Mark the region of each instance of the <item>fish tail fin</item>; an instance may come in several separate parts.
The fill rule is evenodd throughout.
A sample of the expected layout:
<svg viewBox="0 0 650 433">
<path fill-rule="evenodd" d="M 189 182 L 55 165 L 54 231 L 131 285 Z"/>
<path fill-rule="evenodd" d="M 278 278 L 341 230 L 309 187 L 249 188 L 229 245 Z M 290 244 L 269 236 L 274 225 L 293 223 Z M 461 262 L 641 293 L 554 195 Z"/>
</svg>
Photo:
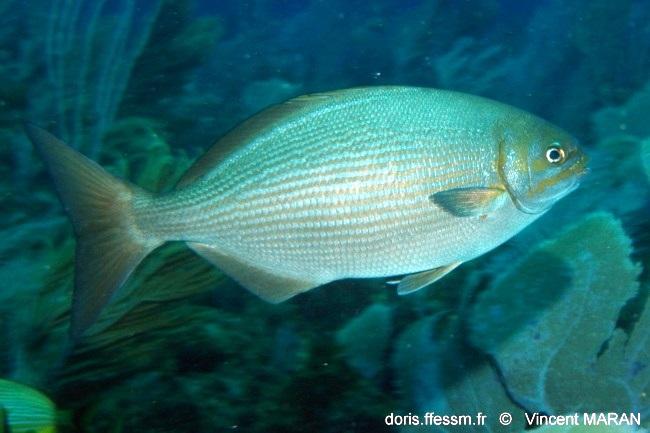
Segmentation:
<svg viewBox="0 0 650 433">
<path fill-rule="evenodd" d="M 40 154 L 53 180 L 60 199 L 72 222 L 77 239 L 75 258 L 75 286 L 72 304 L 71 333 L 73 338 L 78 338 L 95 322 L 103 309 L 111 300 L 140 262 L 162 242 L 144 234 L 136 227 L 132 204 L 135 197 L 150 194 L 145 191 L 120 180 L 110 174 L 94 162 L 68 146 L 46 131 L 34 125 L 25 124 L 27 134 Z"/>
</svg>

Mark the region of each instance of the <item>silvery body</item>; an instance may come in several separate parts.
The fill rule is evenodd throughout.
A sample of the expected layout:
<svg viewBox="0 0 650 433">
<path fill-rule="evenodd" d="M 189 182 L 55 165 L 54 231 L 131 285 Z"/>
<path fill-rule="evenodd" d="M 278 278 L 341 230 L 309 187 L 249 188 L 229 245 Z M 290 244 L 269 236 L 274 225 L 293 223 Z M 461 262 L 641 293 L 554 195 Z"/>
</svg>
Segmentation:
<svg viewBox="0 0 650 433">
<path fill-rule="evenodd" d="M 84 316 L 82 328 L 86 328 L 136 265 L 152 249 L 168 240 L 181 240 L 266 301 L 278 302 L 333 280 L 424 273 L 406 283 L 400 292 L 407 293 L 430 283 L 459 265 L 500 245 L 544 213 L 556 201 L 575 188 L 584 167 L 584 157 L 569 134 L 530 114 L 500 103 L 465 94 L 421 88 L 379 87 L 347 90 L 300 97 L 260 113 L 229 133 L 190 169 L 173 192 L 162 195 L 150 194 L 112 178 L 104 190 L 114 198 L 111 213 L 110 231 L 122 234 L 101 246 L 120 242 L 124 258 L 116 258 L 111 270 L 122 275 L 100 291 L 109 293 Z M 101 172 L 81 175 L 94 179 L 108 174 L 76 153 L 61 160 L 50 155 L 64 145 L 40 129 L 30 133 L 52 173 L 64 203 L 85 200 L 84 206 L 102 207 L 70 189 L 57 173 L 57 165 L 85 164 Z M 68 207 L 79 238 L 96 236 L 107 227 L 79 228 L 86 216 Z M 551 146 L 558 146 L 568 161 L 564 167 L 542 166 Z M 90 282 L 77 278 L 77 290 L 98 296 L 97 288 L 83 288 Z M 96 254 L 90 240 L 86 249 L 76 254 Z M 124 243 L 134 250 L 125 254 Z M 40 144 L 48 140 L 53 148 Z"/>
</svg>

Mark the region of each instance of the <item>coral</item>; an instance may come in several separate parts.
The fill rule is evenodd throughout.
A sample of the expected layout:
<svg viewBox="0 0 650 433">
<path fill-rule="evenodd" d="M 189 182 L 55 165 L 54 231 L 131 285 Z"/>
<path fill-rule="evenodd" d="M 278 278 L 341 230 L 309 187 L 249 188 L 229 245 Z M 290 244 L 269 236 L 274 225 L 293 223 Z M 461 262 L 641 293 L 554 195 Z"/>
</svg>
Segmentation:
<svg viewBox="0 0 650 433">
<path fill-rule="evenodd" d="M 382 304 L 373 304 L 347 323 L 344 327 L 337 332 L 336 338 L 343 350 L 345 358 L 349 365 L 356 370 L 363 376 L 370 377 L 377 375 L 384 365 L 385 356 L 392 330 L 392 312 L 389 306 Z"/>
<path fill-rule="evenodd" d="M 311 338 L 302 362 L 290 378 L 272 382 L 260 390 L 263 397 L 257 406 L 254 418 L 240 426 L 248 431 L 258 432 L 319 431 L 330 433 L 352 430 L 365 431 L 389 431 L 381 419 L 375 414 L 388 412 L 394 403 L 372 383 L 360 379 L 356 373 L 347 367 L 332 341 L 327 338 L 321 337 L 317 339 Z"/>
<path fill-rule="evenodd" d="M 353 417 L 357 426 L 378 431 L 386 428 L 375 414 L 386 412 L 395 404 L 377 381 L 369 381 L 348 367 L 333 338 L 316 337 L 320 324 L 312 323 L 323 311 L 308 305 L 296 304 L 302 311 L 286 315 L 291 306 L 269 306 L 228 281 L 218 270 L 179 244 L 166 245 L 145 259 L 118 296 L 81 340 L 71 343 L 67 338 L 72 281 L 73 251 L 69 230 L 63 236 L 53 237 L 44 249 L 47 253 L 2 269 L 8 273 L 23 265 L 20 275 L 30 276 L 22 292 L 0 292 L 4 296 L 0 309 L 0 372 L 9 377 L 20 378 L 49 392 L 63 408 L 83 415 L 78 424 L 82 431 L 160 431 L 165 425 L 177 431 L 215 431 L 224 426 L 238 426 L 250 432 L 288 431 L 303 426 L 329 425 L 331 433 L 345 428 Z M 107 135 L 102 158 L 114 173 L 128 177 L 151 190 L 171 188 L 189 161 L 180 150 L 174 158 L 159 124 L 147 118 L 128 118 L 116 123 Z M 363 289 L 341 298 L 347 309 L 357 309 L 351 302 L 367 301 L 369 290 Z M 321 404 L 328 417 L 314 416 L 312 406 Z M 60 219 L 57 226 L 48 231 L 60 231 Z M 341 396 L 335 401 L 331 401 L 332 394 Z"/>
<path fill-rule="evenodd" d="M 612 135 L 623 134 L 634 136 L 638 138 L 642 138 L 650 136 L 650 125 L 647 119 L 647 113 L 650 112 L 650 81 L 644 87 L 636 92 L 621 106 L 609 107 L 603 108 L 595 113 L 592 117 L 592 121 L 595 132 L 599 137 L 604 138 Z"/>
<path fill-rule="evenodd" d="M 71 411 L 78 430 L 91 432 L 154 431 L 340 432 L 412 430 L 383 425 L 388 412 L 486 413 L 486 427 L 440 428 L 442 432 L 524 432 L 523 409 L 560 414 L 591 408 L 638 410 L 647 418 L 650 263 L 650 188 L 649 69 L 650 10 L 642 0 L 595 0 L 527 2 L 489 0 L 462 2 L 413 0 L 377 2 L 339 0 L 297 2 L 258 0 L 253 2 L 36 0 L 28 2 L 9 0 L 0 3 L 0 238 L 0 374 L 44 389 L 63 409 Z M 591 158 L 591 171 L 577 190 L 504 246 L 463 266 L 428 290 L 400 298 L 380 280 L 341 281 L 279 305 L 265 305 L 180 244 L 167 245 L 148 257 L 115 301 L 81 342 L 68 341 L 74 243 L 69 223 L 20 125 L 23 119 L 38 123 L 85 151 L 112 172 L 152 191 L 169 191 L 186 167 L 215 139 L 257 110 L 297 94 L 354 86 L 387 84 L 453 88 L 486 95 L 528 110 L 557 123 L 581 140 Z M 509 411 L 516 417 L 511 427 L 500 426 L 494 413 Z M 610 214 L 585 215 L 597 209 Z"/>
<path fill-rule="evenodd" d="M 169 190 L 189 167 L 192 162 L 183 149 L 171 149 L 166 139 L 166 131 L 159 123 L 150 118 L 128 117 L 116 122 L 107 132 L 105 138 L 106 150 L 100 155 L 104 166 L 118 176 L 127 179 L 149 191 L 157 192 Z"/>
<path fill-rule="evenodd" d="M 641 158 L 644 169 L 649 182 L 650 182 L 650 137 L 642 141 L 640 148 Z"/>
<path fill-rule="evenodd" d="M 470 433 L 487 432 L 509 433 L 518 432 L 525 423 L 524 412 L 510 400 L 497 374 L 483 356 L 473 351 L 465 345 L 460 321 L 458 317 L 447 318 L 442 315 L 436 315 L 419 320 L 403 331 L 395 345 L 393 365 L 400 391 L 404 398 L 404 406 L 410 412 L 421 414 L 431 411 L 441 415 L 464 414 L 494 414 L 506 411 L 513 415 L 513 423 L 509 426 L 502 426 L 496 417 L 488 417 L 484 426 L 464 426 L 464 431 Z M 434 431 L 450 433 L 455 432 L 458 426 L 418 426 L 403 428 L 404 432 Z"/>
<path fill-rule="evenodd" d="M 45 62 L 52 95 L 53 110 L 56 115 L 57 134 L 65 141 L 95 158 L 101 150 L 103 135 L 115 119 L 136 62 L 148 40 L 153 26 L 157 19 L 162 0 L 158 0 L 137 6 L 134 0 L 123 1 L 116 10 L 102 2 L 91 2 L 83 0 L 72 2 L 58 0 L 53 2 L 46 27 L 46 37 L 44 46 Z"/>
<path fill-rule="evenodd" d="M 474 417 L 478 414 L 486 415 L 484 426 L 465 426 L 463 431 L 470 433 L 488 432 L 493 433 L 512 433 L 520 430 L 521 426 L 525 425 L 525 418 L 523 410 L 511 401 L 500 383 L 498 375 L 486 362 L 476 366 L 468 367 L 464 364 L 456 370 L 449 370 L 459 376 L 459 380 L 444 390 L 445 405 L 433 405 L 422 409 L 440 414 L 468 414 L 473 417 L 472 422 L 477 421 Z M 506 411 L 512 415 L 512 423 L 508 426 L 503 426 L 496 415 Z M 432 431 L 451 433 L 458 430 L 458 426 L 439 426 Z M 463 359 L 463 353 L 457 353 L 458 359 Z"/>
<path fill-rule="evenodd" d="M 640 412 L 643 418 L 648 410 L 647 392 L 650 385 L 650 357 L 646 344 L 649 333 L 650 307 L 645 306 L 647 287 L 640 293 L 638 281 L 640 267 L 631 261 L 631 244 L 619 221 L 610 214 L 595 212 L 550 240 L 542 242 L 498 276 L 458 316 L 441 313 L 419 320 L 402 332 L 394 346 L 393 366 L 406 408 L 422 413 L 432 411 L 441 414 L 487 413 L 493 414 L 507 411 L 513 415 L 513 423 L 507 427 L 500 425 L 495 417 L 488 417 L 485 427 L 467 427 L 464 431 L 521 432 L 526 424 L 523 410 L 556 415 L 577 412 Z M 640 305 L 638 316 L 632 323 L 620 319 L 631 305 Z M 421 427 L 406 427 L 405 432 L 425 430 Z M 441 426 L 435 431 L 450 432 L 455 430 Z"/>
<path fill-rule="evenodd" d="M 439 318 L 433 317 L 426 317 L 412 324 L 400 334 L 394 346 L 392 365 L 397 377 L 397 382 L 400 392 L 408 403 L 412 404 L 414 409 L 419 410 L 430 405 L 432 395 L 441 394 L 442 382 L 439 360 L 444 353 L 442 348 L 432 338 L 432 327 Z"/>
<path fill-rule="evenodd" d="M 644 343 L 648 328 L 644 323 L 650 319 L 650 313 L 646 312 L 639 321 L 627 345 L 623 344 L 623 333 L 615 328 L 621 309 L 638 291 L 639 267 L 630 261 L 631 243 L 617 219 L 609 214 L 600 213 L 590 215 L 552 240 L 543 242 L 509 272 L 496 280 L 479 296 L 471 317 L 472 340 L 475 345 L 494 357 L 510 395 L 520 404 L 529 409 L 554 414 L 571 413 L 575 411 L 643 411 L 650 407 L 644 399 L 650 378 L 650 370 L 637 367 L 650 364 L 650 359 Z"/>
<path fill-rule="evenodd" d="M 180 97 L 188 84 L 197 81 L 194 76 L 197 69 L 205 60 L 219 39 L 224 27 L 217 17 L 194 17 L 191 0 L 161 0 L 161 5 L 157 18 L 152 26 L 150 35 L 133 67 L 124 98 L 119 108 L 119 117 L 137 116 L 163 117 L 167 118 L 167 130 L 173 136 L 185 138 L 186 126 L 193 127 L 191 123 L 195 121 L 196 111 L 189 117 L 177 119 L 177 104 L 181 103 Z M 203 110 L 207 107 L 204 100 Z"/>
<path fill-rule="evenodd" d="M 67 334 L 72 283 L 73 251 L 70 234 L 63 217 L 41 219 L 37 219 L 7 231 L 7 238 L 16 242 L 2 245 L 3 261 L 0 274 L 21 290 L 0 291 L 2 302 L 0 318 L 1 347 L 0 370 L 4 375 L 60 393 L 65 391 L 68 383 L 93 384 L 129 375 L 155 365 L 156 361 L 150 354 L 163 350 L 171 334 L 188 331 L 199 334 L 195 327 L 214 320 L 210 314 L 213 310 L 179 301 L 172 309 L 172 301 L 190 299 L 211 289 L 220 281 L 221 275 L 215 268 L 178 245 L 170 245 L 148 257 L 125 288 L 124 296 L 112 305 L 93 330 L 72 349 Z M 116 174 L 127 175 L 140 185 L 153 190 L 170 188 L 190 162 L 186 157 L 172 158 L 169 146 L 156 132 L 157 125 L 146 119 L 127 119 L 117 124 L 108 136 L 111 152 L 106 152 L 105 157 Z M 17 252 L 26 249 L 32 252 L 28 260 Z M 127 163 L 124 155 L 135 157 Z M 12 308 L 20 303 L 21 309 Z"/>
<path fill-rule="evenodd" d="M 643 166 L 641 142 L 636 136 L 618 134 L 609 136 L 597 142 L 595 147 L 591 152 L 591 172 L 585 179 L 581 189 L 577 194 L 586 199 L 589 193 L 591 205 L 585 204 L 585 210 L 597 208 L 614 212 L 619 215 L 628 214 L 642 207 L 650 197 L 646 181 L 643 174 L 644 170 Z"/>
<path fill-rule="evenodd" d="M 610 338 L 607 347 L 596 364 L 593 373 L 599 385 L 593 387 L 593 391 L 601 391 L 606 394 L 594 398 L 602 400 L 602 407 L 608 404 L 614 411 L 619 410 L 621 414 L 626 411 L 631 412 L 640 412 L 644 418 L 650 414 L 650 398 L 647 393 L 650 388 L 650 372 L 648 368 L 650 364 L 650 347 L 648 343 L 650 339 L 650 306 L 647 302 L 648 291 L 650 287 L 646 286 L 644 290 L 646 301 L 645 307 L 629 335 L 623 329 L 616 329 Z"/>
</svg>

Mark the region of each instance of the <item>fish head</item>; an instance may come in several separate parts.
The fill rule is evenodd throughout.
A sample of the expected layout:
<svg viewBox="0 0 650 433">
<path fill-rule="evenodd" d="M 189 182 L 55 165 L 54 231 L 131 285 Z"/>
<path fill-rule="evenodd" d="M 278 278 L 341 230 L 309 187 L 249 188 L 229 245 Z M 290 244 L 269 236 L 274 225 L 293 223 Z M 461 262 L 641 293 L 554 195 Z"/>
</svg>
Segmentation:
<svg viewBox="0 0 650 433">
<path fill-rule="evenodd" d="M 523 212 L 534 214 L 545 212 L 556 202 L 567 195 L 578 187 L 581 179 L 588 172 L 588 158 L 575 138 L 565 131 L 537 117 L 526 115 L 519 118 L 505 122 L 503 127 L 499 128 L 499 157 L 497 162 L 499 174 L 516 206 Z"/>
</svg>

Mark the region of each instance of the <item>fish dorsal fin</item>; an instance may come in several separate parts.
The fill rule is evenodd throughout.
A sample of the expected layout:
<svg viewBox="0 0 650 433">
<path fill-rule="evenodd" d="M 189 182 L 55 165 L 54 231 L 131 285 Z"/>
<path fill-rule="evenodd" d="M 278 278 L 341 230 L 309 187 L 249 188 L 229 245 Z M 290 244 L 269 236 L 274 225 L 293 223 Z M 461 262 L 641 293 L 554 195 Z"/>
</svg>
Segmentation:
<svg viewBox="0 0 650 433">
<path fill-rule="evenodd" d="M 335 98 L 339 98 L 354 88 L 341 91 L 304 95 L 303 95 L 266 109 L 254 115 L 233 129 L 220 139 L 202 156 L 189 168 L 176 185 L 177 189 L 185 187 L 206 174 L 229 156 L 241 145 L 250 141 L 261 134 L 274 128 L 282 121 L 292 117 L 296 117 L 308 110 L 314 109 L 319 104 L 330 102 Z"/>
<path fill-rule="evenodd" d="M 205 244 L 197 243 L 188 243 L 188 246 L 198 254 L 216 266 L 244 287 L 266 301 L 273 303 L 280 303 L 300 293 L 307 291 L 324 283 L 280 275 L 244 262 L 228 255 L 215 248 Z"/>
<path fill-rule="evenodd" d="M 430 196 L 431 201 L 445 210 L 455 216 L 462 217 L 479 216 L 488 214 L 496 209 L 502 204 L 504 199 L 508 196 L 505 188 L 497 187 L 465 187 L 446 190 L 435 193 Z"/>
<path fill-rule="evenodd" d="M 409 275 L 403 278 L 399 283 L 397 289 L 398 295 L 405 295 L 414 292 L 431 284 L 443 277 L 461 264 L 463 262 L 455 262 L 449 265 L 436 268 L 430 270 Z"/>
</svg>

